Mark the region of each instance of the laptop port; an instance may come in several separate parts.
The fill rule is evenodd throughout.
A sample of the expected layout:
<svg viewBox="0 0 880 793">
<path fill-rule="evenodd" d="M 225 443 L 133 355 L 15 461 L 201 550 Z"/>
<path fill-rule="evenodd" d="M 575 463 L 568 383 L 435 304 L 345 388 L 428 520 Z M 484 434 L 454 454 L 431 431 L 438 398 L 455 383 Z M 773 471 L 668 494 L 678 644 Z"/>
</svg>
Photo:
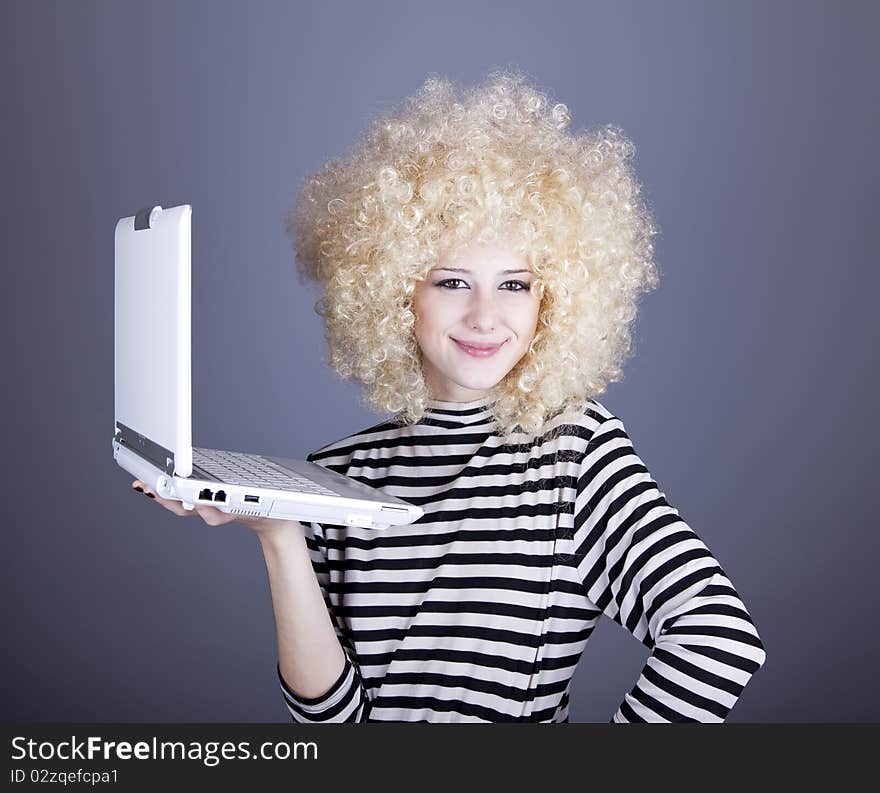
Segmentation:
<svg viewBox="0 0 880 793">
<path fill-rule="evenodd" d="M 245 494 L 243 501 L 249 503 L 254 503 L 258 504 L 260 499 L 259 500 L 259 496 Z"/>
<path fill-rule="evenodd" d="M 219 490 L 214 496 L 214 501 L 219 502 L 226 503 L 226 495 L 225 491 Z"/>
<path fill-rule="evenodd" d="M 201 491 L 198 496 L 199 500 L 203 500 L 212 501 L 213 499 L 213 494 L 211 490 L 206 488 Z"/>
</svg>

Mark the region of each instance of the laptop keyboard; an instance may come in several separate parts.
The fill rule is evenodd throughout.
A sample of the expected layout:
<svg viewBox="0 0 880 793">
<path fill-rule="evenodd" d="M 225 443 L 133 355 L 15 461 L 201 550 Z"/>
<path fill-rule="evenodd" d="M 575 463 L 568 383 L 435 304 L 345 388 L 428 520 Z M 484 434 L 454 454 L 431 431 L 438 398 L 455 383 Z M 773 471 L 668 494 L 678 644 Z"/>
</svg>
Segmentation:
<svg viewBox="0 0 880 793">
<path fill-rule="evenodd" d="M 237 485 L 263 487 L 282 490 L 300 491 L 316 494 L 334 496 L 338 494 L 317 484 L 311 480 L 279 465 L 264 457 L 253 454 L 198 448 L 193 448 L 193 463 L 224 482 Z"/>
</svg>

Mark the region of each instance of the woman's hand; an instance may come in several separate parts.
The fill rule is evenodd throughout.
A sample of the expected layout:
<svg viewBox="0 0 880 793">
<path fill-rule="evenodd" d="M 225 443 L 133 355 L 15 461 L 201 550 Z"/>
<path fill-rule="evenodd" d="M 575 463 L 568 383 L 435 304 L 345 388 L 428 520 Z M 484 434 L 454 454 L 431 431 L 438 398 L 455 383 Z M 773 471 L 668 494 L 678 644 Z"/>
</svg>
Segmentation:
<svg viewBox="0 0 880 793">
<path fill-rule="evenodd" d="M 200 516 L 207 525 L 216 526 L 236 521 L 246 526 L 255 532 L 261 541 L 276 538 L 287 532 L 295 531 L 302 532 L 302 524 L 294 520 L 282 520 L 273 518 L 240 516 L 227 514 L 212 506 L 196 504 L 194 510 L 186 510 L 180 501 L 160 497 L 139 480 L 135 480 L 132 485 L 133 489 L 143 493 L 171 512 L 180 516 L 189 517 Z"/>
</svg>

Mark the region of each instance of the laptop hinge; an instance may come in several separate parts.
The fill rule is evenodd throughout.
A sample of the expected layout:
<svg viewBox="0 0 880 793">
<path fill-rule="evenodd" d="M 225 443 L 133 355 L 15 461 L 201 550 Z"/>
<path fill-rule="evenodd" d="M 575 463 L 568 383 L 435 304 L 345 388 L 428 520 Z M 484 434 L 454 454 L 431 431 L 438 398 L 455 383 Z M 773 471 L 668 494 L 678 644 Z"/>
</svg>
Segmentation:
<svg viewBox="0 0 880 793">
<path fill-rule="evenodd" d="M 174 457 L 173 453 L 123 424 L 117 421 L 115 435 L 117 441 L 123 446 L 138 454 L 169 475 L 174 476 Z"/>
</svg>

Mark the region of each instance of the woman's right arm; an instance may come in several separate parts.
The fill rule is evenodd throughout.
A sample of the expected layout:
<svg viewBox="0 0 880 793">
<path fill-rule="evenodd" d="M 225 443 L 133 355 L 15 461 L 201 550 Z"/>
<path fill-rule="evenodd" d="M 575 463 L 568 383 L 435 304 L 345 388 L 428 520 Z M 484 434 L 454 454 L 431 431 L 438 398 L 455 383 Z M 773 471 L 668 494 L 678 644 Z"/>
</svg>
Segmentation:
<svg viewBox="0 0 880 793">
<path fill-rule="evenodd" d="M 285 522 L 286 526 L 266 534 L 258 534 L 263 551 L 268 574 L 275 620 L 280 675 L 292 694 L 303 700 L 322 698 L 339 678 L 345 667 L 346 657 L 326 607 L 322 593 L 312 567 L 302 525 L 297 521 Z"/>
<path fill-rule="evenodd" d="M 292 719 L 299 722 L 364 721 L 368 702 L 359 673 L 343 649 L 315 570 L 305 535 L 307 529 L 299 522 L 265 518 L 247 518 L 229 515 L 211 506 L 196 505 L 195 510 L 185 510 L 179 501 L 161 498 L 140 481 L 134 481 L 133 488 L 145 493 L 174 514 L 185 516 L 198 516 L 211 526 L 237 521 L 254 530 L 261 544 L 268 574 L 275 620 L 278 655 L 278 675 Z M 322 557 L 316 560 L 320 566 Z"/>
</svg>

